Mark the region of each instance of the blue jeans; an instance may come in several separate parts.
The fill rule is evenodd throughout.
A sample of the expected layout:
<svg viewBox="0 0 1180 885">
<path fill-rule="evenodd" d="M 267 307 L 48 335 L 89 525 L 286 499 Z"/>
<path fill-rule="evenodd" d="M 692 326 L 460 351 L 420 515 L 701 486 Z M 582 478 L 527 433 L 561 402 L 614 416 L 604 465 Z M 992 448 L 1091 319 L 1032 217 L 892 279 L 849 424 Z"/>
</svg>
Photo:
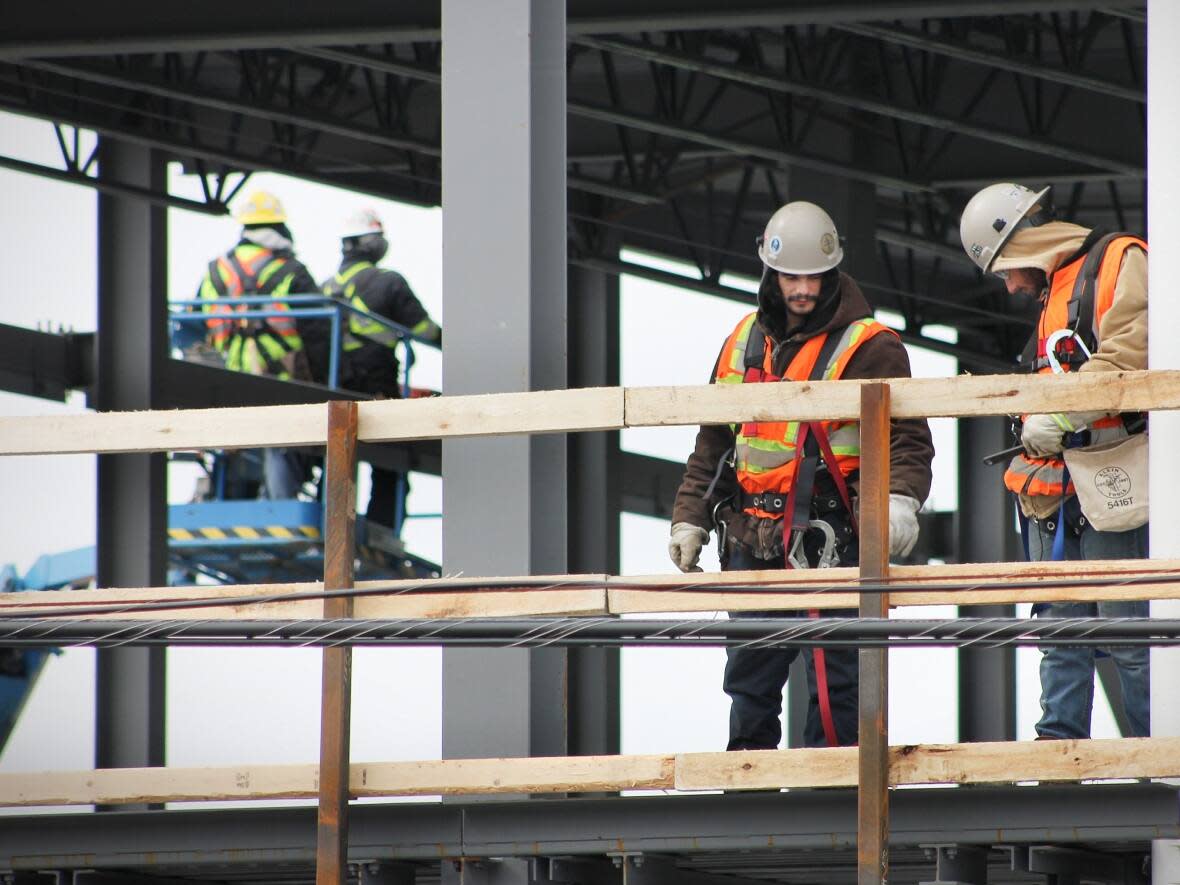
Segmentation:
<svg viewBox="0 0 1180 885">
<path fill-rule="evenodd" d="M 1042 718 L 1036 725 L 1037 735 L 1055 738 L 1089 738 L 1090 732 L 1095 673 L 1095 647 L 1043 647 L 1040 668 Z M 1148 557 L 1148 526 L 1124 532 L 1100 532 L 1082 520 L 1076 498 L 1071 498 L 1066 504 L 1066 525 L 1064 555 L 1066 560 L 1134 559 Z M 1141 737 L 1150 735 L 1150 672 L 1148 647 L 1112 647 L 1104 649 L 1117 665 L 1131 736 Z M 1051 603 L 1038 611 L 1038 615 L 1051 618 L 1118 617 L 1147 618 L 1150 604 L 1146 601 L 1103 601 L 1096 603 Z M 1029 524 L 1029 554 L 1032 561 L 1050 561 L 1058 516 Z"/>
<path fill-rule="evenodd" d="M 776 749 L 782 738 L 781 720 L 783 693 L 791 664 L 801 650 L 795 649 L 728 648 L 722 687 L 731 699 L 728 750 Z M 838 745 L 856 745 L 858 736 L 858 653 L 856 649 L 825 649 L 824 658 L 830 707 Z M 804 732 L 804 744 L 809 747 L 827 747 L 820 710 L 814 653 L 804 650 L 809 700 Z M 732 550 L 725 565 L 725 570 L 783 568 L 783 559 L 761 560 L 739 547 Z M 747 612 L 730 612 L 732 618 L 776 618 L 807 617 L 805 612 Z M 855 543 L 841 558 L 841 565 L 856 565 L 856 547 Z M 856 617 L 857 611 L 826 611 L 829 616 Z"/>
</svg>

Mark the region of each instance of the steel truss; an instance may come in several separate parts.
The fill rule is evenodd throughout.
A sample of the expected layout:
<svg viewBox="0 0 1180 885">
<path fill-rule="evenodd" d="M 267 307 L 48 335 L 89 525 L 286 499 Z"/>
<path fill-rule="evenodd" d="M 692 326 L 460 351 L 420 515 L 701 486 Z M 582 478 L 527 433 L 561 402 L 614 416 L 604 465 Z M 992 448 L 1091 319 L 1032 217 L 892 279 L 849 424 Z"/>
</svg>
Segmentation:
<svg viewBox="0 0 1180 885">
<path fill-rule="evenodd" d="M 981 281 L 959 252 L 956 215 L 974 187 L 993 179 L 1054 183 L 1062 216 L 1118 229 L 1144 228 L 1144 23 L 1135 4 L 1044 3 L 1011 3 L 1012 14 L 969 16 L 972 4 L 930 5 L 931 18 L 872 22 L 850 10 L 844 18 L 820 13 L 738 13 L 724 29 L 714 20 L 653 21 L 651 30 L 572 12 L 568 58 L 571 257 L 576 260 L 616 259 L 597 252 L 600 228 L 617 232 L 623 245 L 683 261 L 704 284 L 723 295 L 725 273 L 759 274 L 751 244 L 771 208 L 791 197 L 799 179 L 820 172 L 833 188 L 868 186 L 874 238 L 850 248 L 876 254 L 867 273 L 858 274 L 876 303 L 901 313 L 911 340 L 922 343 L 924 325 L 949 325 L 958 330 L 959 342 L 944 347 L 980 371 L 1004 369 L 1027 337 L 1027 317 L 1013 317 L 997 286 Z M 22 58 L 0 63 L 0 107 L 158 147 L 201 178 L 205 200 L 192 205 L 160 193 L 158 201 L 219 213 L 253 170 L 269 169 L 429 206 L 440 201 L 440 43 L 421 27 L 403 41 L 321 45 L 301 41 L 296 49 L 217 47 L 146 52 Z M 71 146 L 77 136 L 61 131 L 65 170 L 22 169 L 81 182 L 94 163 Z"/>
</svg>

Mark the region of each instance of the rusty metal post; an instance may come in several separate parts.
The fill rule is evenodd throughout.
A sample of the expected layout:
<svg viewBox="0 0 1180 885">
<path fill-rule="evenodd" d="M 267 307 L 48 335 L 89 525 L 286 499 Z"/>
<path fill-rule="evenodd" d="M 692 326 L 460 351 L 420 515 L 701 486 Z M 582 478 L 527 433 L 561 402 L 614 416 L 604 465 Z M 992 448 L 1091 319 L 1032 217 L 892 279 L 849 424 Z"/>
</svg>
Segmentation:
<svg viewBox="0 0 1180 885">
<path fill-rule="evenodd" d="M 884 885 L 888 879 L 888 665 L 887 648 L 859 650 L 859 765 L 857 853 L 858 857 L 857 885 Z M 859 524 L 860 577 L 863 581 L 871 582 L 888 577 L 890 456 L 890 398 L 888 384 L 872 383 L 861 386 Z M 888 599 L 885 593 L 865 593 L 860 598 L 859 614 L 863 618 L 888 618 Z"/>
<path fill-rule="evenodd" d="M 351 664 L 351 649 L 346 646 L 324 648 L 323 652 L 316 885 L 345 885 L 347 878 Z M 324 585 L 327 590 L 351 589 L 354 583 L 355 509 L 356 491 L 355 482 L 358 415 L 356 402 L 333 401 L 328 403 L 328 425 L 324 522 Z M 352 597 L 325 599 L 323 615 L 325 619 L 352 617 Z"/>
</svg>

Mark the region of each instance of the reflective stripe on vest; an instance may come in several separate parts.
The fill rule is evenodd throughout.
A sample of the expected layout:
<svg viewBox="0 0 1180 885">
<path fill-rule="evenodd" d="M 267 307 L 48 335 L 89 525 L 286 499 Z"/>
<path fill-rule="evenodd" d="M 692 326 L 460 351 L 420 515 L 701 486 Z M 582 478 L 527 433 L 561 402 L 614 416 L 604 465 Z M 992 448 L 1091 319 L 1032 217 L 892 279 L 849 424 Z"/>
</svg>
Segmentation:
<svg viewBox="0 0 1180 885">
<path fill-rule="evenodd" d="M 1076 279 L 1086 259 L 1085 254 L 1053 273 L 1050 283 L 1050 291 L 1037 324 L 1037 359 L 1041 361 L 1037 374 L 1052 374 L 1053 370 L 1046 360 L 1046 342 L 1054 332 L 1069 328 L 1068 307 Z M 1033 458 L 1022 452 L 1013 458 L 1004 475 L 1005 487 L 1017 494 L 1060 497 L 1063 493 L 1062 485 L 1064 462 L 1059 458 Z M 1101 261 L 1095 282 L 1093 332 L 1097 343 L 1102 320 L 1113 303 L 1118 276 L 1126 251 L 1133 246 L 1147 250 L 1147 242 L 1135 236 L 1116 237 L 1109 243 Z M 1122 419 L 1118 415 L 1098 420 L 1091 425 L 1091 445 L 1127 435 Z M 1063 371 L 1071 371 L 1071 364 L 1063 360 L 1060 365 Z M 1074 492 L 1071 482 L 1067 493 Z"/>
<path fill-rule="evenodd" d="M 226 367 L 235 371 L 272 375 L 284 380 L 289 379 L 289 373 L 279 365 L 285 354 L 303 349 L 295 318 L 278 315 L 259 320 L 211 317 L 207 321 L 210 342 L 224 356 Z M 246 311 L 268 309 L 266 305 L 232 304 L 235 298 L 246 295 L 269 295 L 282 298 L 288 294 L 294 275 L 289 274 L 272 286 L 272 281 L 287 262 L 287 258 L 275 256 L 269 249 L 247 243 L 213 262 L 199 295 L 210 302 L 202 307 L 205 313 L 226 315 Z M 276 304 L 271 307 L 276 311 L 288 311 L 286 304 Z M 239 274 L 231 255 L 247 274 Z"/>
<path fill-rule="evenodd" d="M 740 486 L 751 495 L 766 492 L 788 493 L 793 480 L 795 467 L 794 458 L 800 423 L 795 421 L 774 421 L 732 425 L 735 433 L 735 469 Z M 855 321 L 845 328 L 822 374 L 823 380 L 840 380 L 852 356 L 860 346 L 879 333 L 892 331 L 869 317 Z M 752 314 L 743 319 L 731 334 L 723 347 L 714 381 L 718 383 L 741 383 L 745 381 L 745 352 L 756 315 Z M 846 477 L 859 467 L 859 424 L 854 421 L 820 421 L 828 436 L 840 473 Z M 808 340 L 793 358 L 782 380 L 801 381 L 810 379 L 827 336 L 822 334 Z M 763 372 L 773 378 L 771 347 L 764 347 Z M 748 507 L 746 513 L 780 519 L 782 514 L 769 513 Z"/>
<path fill-rule="evenodd" d="M 343 347 L 346 352 L 360 349 L 367 341 L 393 349 L 401 340 L 400 335 L 372 318 L 373 314 L 361 296 L 357 294 L 357 277 L 363 270 L 376 269 L 373 263 L 365 261 L 358 261 L 342 272 L 338 272 L 325 288 L 325 294 L 334 295 L 341 294 L 355 310 L 349 313 L 348 327 L 343 337 Z"/>
</svg>

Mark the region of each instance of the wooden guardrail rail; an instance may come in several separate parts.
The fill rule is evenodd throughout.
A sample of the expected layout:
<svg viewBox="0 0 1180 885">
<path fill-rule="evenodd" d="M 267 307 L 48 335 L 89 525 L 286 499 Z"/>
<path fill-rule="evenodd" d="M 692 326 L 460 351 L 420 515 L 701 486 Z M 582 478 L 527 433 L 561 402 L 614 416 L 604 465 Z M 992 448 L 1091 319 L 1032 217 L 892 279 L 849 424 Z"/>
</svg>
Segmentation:
<svg viewBox="0 0 1180 885">
<path fill-rule="evenodd" d="M 858 419 L 871 441 L 861 454 L 862 567 L 813 573 L 766 572 L 724 576 L 728 586 L 748 580 L 750 592 L 696 592 L 690 587 L 717 575 L 632 579 L 601 576 L 600 586 L 547 589 L 415 592 L 383 597 L 359 596 L 352 603 L 353 617 L 483 617 L 529 614 L 615 614 L 640 611 L 860 607 L 863 616 L 883 616 L 886 605 L 1177 597 L 1173 564 L 1133 561 L 1076 566 L 1069 563 L 893 569 L 886 560 L 889 418 L 977 416 L 1064 411 L 1140 411 L 1180 409 L 1180 371 L 1150 371 L 1046 376 L 1000 376 L 662 388 L 609 388 L 359 403 L 345 438 L 332 437 L 341 464 L 328 466 L 335 485 L 347 484 L 354 443 L 774 420 Z M 649 757 L 444 761 L 347 766 L 347 658 L 325 668 L 325 709 L 334 712 L 321 725 L 321 766 L 201 770 L 162 769 L 0 776 L 0 804 L 118 803 L 210 798 L 320 796 L 319 882 L 342 882 L 348 795 L 403 795 L 419 793 L 584 791 L 640 788 L 727 789 L 858 784 L 858 883 L 876 885 L 887 880 L 889 784 L 1180 776 L 1180 741 L 1165 739 L 888 748 L 885 709 L 888 661 L 882 649 L 861 649 L 860 748 Z M 328 445 L 329 404 L 213 410 L 188 410 L 0 419 L 0 455 L 149 452 L 185 449 Z M 54 594 L 52 601 L 19 594 L 0 600 L 0 616 L 45 615 L 47 600 L 59 606 L 115 601 L 233 598 L 227 617 L 321 618 L 339 609 L 322 599 L 261 602 L 285 589 L 262 585 L 254 588 L 154 588 Z M 217 609 L 196 607 L 159 613 L 111 612 L 110 617 L 211 618 Z M 1097 586 L 1088 580 L 1097 572 L 1138 581 L 1128 586 Z M 351 555 L 348 532 L 336 532 L 332 560 Z M 862 584 L 889 582 L 888 594 L 856 592 Z M 352 578 L 342 572 L 328 586 L 349 586 Z M 836 592 L 807 593 L 821 579 Z M 781 591 L 797 581 L 801 593 Z"/>
<path fill-rule="evenodd" d="M 359 402 L 358 440 L 368 442 L 620 429 L 630 427 L 791 419 L 808 420 L 855 418 L 859 410 L 860 381 L 825 381 L 793 384 L 630 388 L 605 388 Z M 156 411 L 0 418 L 0 455 L 143 452 L 185 449 L 325 445 L 327 437 L 327 406 L 321 404 L 224 409 Z M 965 376 L 941 379 L 890 379 L 891 417 L 965 417 L 1052 411 L 1180 409 L 1180 371 L 1155 371 L 1059 376 Z"/>
<path fill-rule="evenodd" d="M 756 790 L 804 787 L 857 787 L 857 747 L 693 753 L 665 755 L 550 757 L 353 763 L 350 767 L 348 791 L 354 798 L 481 794 L 558 793 L 633 790 Z M 1010 783 L 1031 780 L 1054 782 L 1093 779 L 1167 777 L 1180 775 L 1180 738 L 1131 738 L 1102 740 L 893 746 L 889 751 L 890 785 Z M 316 797 L 320 768 L 312 763 L 191 768 L 151 768 L 0 774 L 0 806 L 109 805 L 216 800 L 265 800 Z"/>
</svg>

